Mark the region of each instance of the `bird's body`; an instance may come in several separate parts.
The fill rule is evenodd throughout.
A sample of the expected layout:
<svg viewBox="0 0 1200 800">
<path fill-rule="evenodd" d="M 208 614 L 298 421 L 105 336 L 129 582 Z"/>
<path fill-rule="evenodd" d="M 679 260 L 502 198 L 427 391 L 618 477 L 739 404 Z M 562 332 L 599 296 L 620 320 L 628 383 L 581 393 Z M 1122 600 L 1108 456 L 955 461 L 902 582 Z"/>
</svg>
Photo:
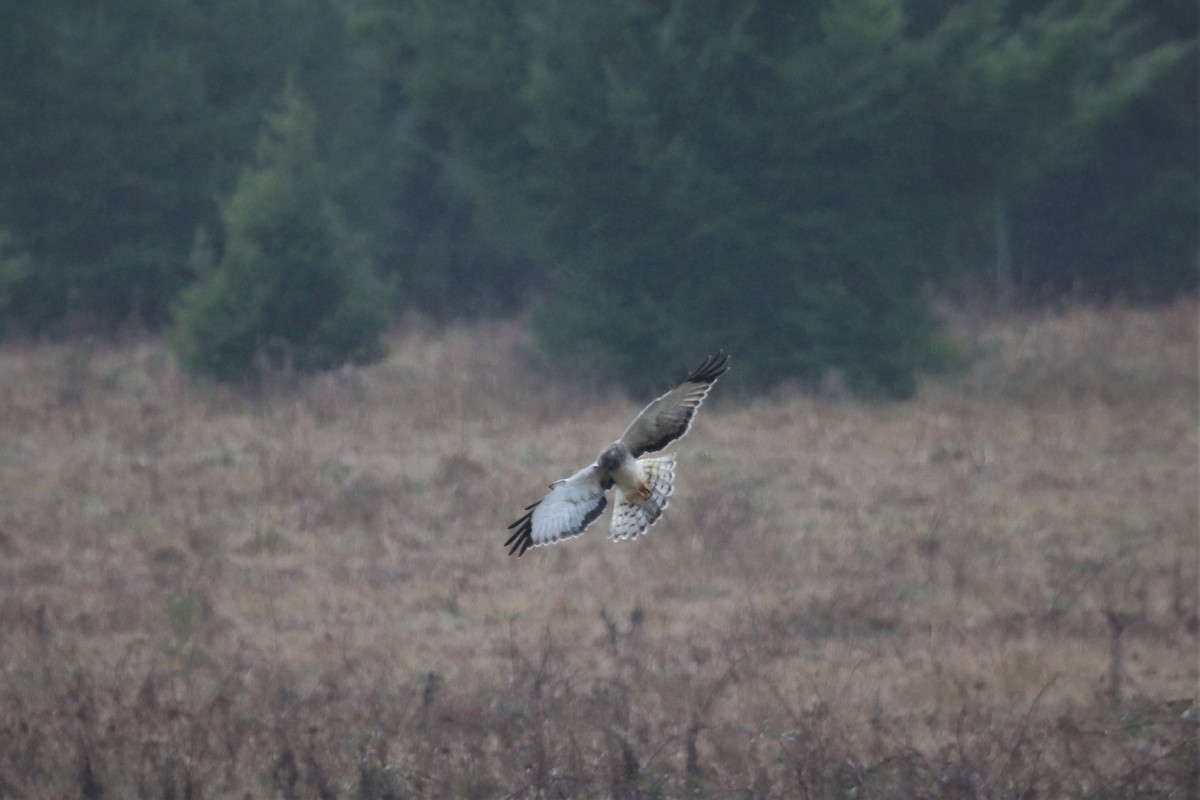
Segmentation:
<svg viewBox="0 0 1200 800">
<path fill-rule="evenodd" d="M 509 526 L 514 532 L 505 543 L 511 554 L 522 555 L 530 546 L 540 546 L 580 535 L 603 511 L 607 504 L 605 493 L 615 487 L 610 537 L 615 540 L 634 539 L 661 517 L 673 488 L 676 460 L 674 454 L 642 459 L 645 453 L 656 452 L 687 433 L 695 413 L 718 377 L 728 369 L 728 356 L 719 353 L 708 358 L 675 388 L 647 405 L 619 439 L 602 450 L 595 462 L 569 477 L 550 484 L 548 494 L 541 500 L 527 507 L 524 515 Z"/>
<path fill-rule="evenodd" d="M 610 445 L 601 452 L 595 463 L 610 476 L 616 487 L 632 497 L 637 495 L 642 501 L 650 496 L 650 490 L 646 483 L 643 471 L 627 446 L 619 441 Z"/>
</svg>

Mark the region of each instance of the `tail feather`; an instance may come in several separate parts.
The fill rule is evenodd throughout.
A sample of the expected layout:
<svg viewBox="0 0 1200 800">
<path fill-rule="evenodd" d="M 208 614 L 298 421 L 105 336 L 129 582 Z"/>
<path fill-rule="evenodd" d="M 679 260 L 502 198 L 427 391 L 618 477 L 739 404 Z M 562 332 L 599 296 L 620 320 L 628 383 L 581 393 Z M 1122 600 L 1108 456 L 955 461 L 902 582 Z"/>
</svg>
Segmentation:
<svg viewBox="0 0 1200 800">
<path fill-rule="evenodd" d="M 639 459 L 638 463 L 651 494 L 644 501 L 637 497 L 627 497 L 618 486 L 614 498 L 614 509 L 609 536 L 614 540 L 635 539 L 659 518 L 668 505 L 668 498 L 673 490 L 675 454 L 665 456 Z"/>
</svg>

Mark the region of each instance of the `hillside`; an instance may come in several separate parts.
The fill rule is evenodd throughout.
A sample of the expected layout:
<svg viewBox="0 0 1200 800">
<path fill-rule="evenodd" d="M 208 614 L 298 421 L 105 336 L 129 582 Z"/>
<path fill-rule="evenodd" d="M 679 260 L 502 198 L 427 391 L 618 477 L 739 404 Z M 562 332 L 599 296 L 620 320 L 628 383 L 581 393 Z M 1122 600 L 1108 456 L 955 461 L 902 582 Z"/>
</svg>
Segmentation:
<svg viewBox="0 0 1200 800">
<path fill-rule="evenodd" d="M 645 539 L 615 546 L 606 540 L 607 517 L 578 541 L 506 557 L 504 527 L 554 479 L 570 474 L 619 433 L 645 399 L 573 388 L 531 371 L 521 357 L 525 336 L 515 323 L 444 332 L 413 325 L 392 332 L 386 361 L 301 382 L 271 379 L 253 396 L 188 381 L 159 341 L 4 344 L 0 358 L 0 797 L 1032 797 L 1193 797 L 1197 783 L 1198 485 L 1196 303 L 1154 311 L 1084 310 L 954 324 L 974 363 L 962 374 L 924 385 L 915 401 L 887 405 L 786 391 L 752 398 L 737 383 L 737 358 L 683 442 L 671 508 Z M 663 364 L 663 390 L 694 364 Z"/>
</svg>

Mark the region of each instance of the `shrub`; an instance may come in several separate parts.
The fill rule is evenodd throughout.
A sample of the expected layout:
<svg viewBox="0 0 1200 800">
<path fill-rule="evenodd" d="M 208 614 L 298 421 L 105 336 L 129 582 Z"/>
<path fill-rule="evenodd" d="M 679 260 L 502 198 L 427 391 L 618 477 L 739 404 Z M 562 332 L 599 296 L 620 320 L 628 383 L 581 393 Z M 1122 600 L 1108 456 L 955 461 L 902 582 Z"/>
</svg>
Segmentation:
<svg viewBox="0 0 1200 800">
<path fill-rule="evenodd" d="M 288 85 L 277 108 L 266 114 L 254 165 L 245 171 L 222 211 L 224 246 L 220 259 L 207 232 L 198 233 L 190 262 L 198 279 L 181 296 L 175 308 L 173 343 L 186 370 L 225 381 L 241 381 L 253 376 L 262 365 L 311 372 L 334 368 L 348 362 L 367 363 L 384 355 L 379 335 L 387 320 L 388 292 L 376 277 L 330 194 L 326 169 L 318 154 L 313 114 L 293 82 Z"/>
</svg>

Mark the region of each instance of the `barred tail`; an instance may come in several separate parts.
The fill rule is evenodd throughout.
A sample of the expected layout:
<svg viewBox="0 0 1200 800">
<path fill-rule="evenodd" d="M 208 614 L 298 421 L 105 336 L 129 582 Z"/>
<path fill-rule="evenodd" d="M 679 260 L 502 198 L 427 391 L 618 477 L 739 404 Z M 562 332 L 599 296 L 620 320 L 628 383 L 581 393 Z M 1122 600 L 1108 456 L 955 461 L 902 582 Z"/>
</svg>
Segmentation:
<svg viewBox="0 0 1200 800">
<path fill-rule="evenodd" d="M 627 497 L 618 486 L 615 493 L 610 535 L 613 540 L 634 539 L 641 534 L 660 517 L 668 504 L 668 498 L 673 490 L 675 454 L 660 457 L 639 459 L 638 464 L 651 494 L 644 500 L 634 497 Z"/>
</svg>

